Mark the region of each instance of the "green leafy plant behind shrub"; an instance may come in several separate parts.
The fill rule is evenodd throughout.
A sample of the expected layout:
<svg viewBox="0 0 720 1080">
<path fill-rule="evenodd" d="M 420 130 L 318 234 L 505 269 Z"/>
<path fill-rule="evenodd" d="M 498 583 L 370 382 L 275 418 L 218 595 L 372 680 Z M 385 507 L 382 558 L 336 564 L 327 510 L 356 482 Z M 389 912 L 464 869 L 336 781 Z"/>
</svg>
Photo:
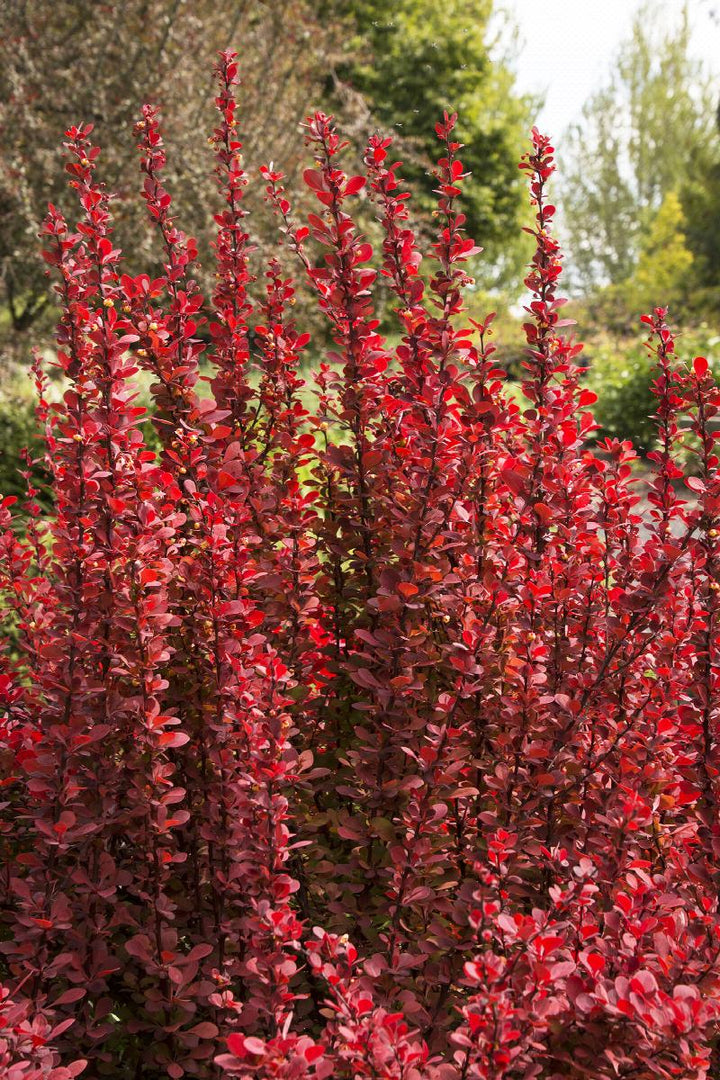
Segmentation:
<svg viewBox="0 0 720 1080">
<path fill-rule="evenodd" d="M 585 383 L 597 396 L 594 412 L 599 428 L 598 436 L 630 439 L 641 454 L 647 454 L 655 445 L 657 438 L 657 427 L 653 418 L 657 408 L 657 401 L 652 389 L 655 359 L 641 343 L 624 338 L 616 340 L 600 339 L 586 348 L 585 357 L 588 368 Z M 680 338 L 686 356 L 700 353 L 707 356 L 717 380 L 719 373 L 713 366 L 713 358 L 719 354 L 720 338 L 707 327 L 702 327 Z"/>
<path fill-rule="evenodd" d="M 645 452 L 651 449 L 657 436 L 656 426 L 652 418 L 657 403 L 652 391 L 653 360 L 640 345 L 614 344 L 607 342 L 590 349 L 586 357 L 589 367 L 586 384 L 597 396 L 594 412 L 602 435 L 631 440 L 638 450 Z"/>
<path fill-rule="evenodd" d="M 21 473 L 23 466 L 21 454 L 25 448 L 31 451 L 37 447 L 39 432 L 35 413 L 36 403 L 31 394 L 29 383 L 27 389 L 23 388 L 17 380 L 12 380 L 0 390 L 0 490 L 5 496 L 24 496 L 28 487 Z M 40 485 L 48 479 L 46 471 L 37 464 L 33 471 L 34 480 Z"/>
</svg>

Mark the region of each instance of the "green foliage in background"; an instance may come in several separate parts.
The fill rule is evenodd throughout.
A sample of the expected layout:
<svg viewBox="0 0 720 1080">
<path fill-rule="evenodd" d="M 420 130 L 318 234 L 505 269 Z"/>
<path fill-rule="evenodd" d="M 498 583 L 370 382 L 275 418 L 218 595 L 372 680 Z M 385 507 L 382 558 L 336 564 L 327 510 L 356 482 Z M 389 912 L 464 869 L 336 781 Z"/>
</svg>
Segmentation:
<svg viewBox="0 0 720 1080">
<path fill-rule="evenodd" d="M 653 363 L 641 344 L 630 346 L 607 341 L 588 348 L 583 360 L 590 365 L 586 383 L 599 397 L 593 409 L 597 421 L 602 428 L 597 437 L 614 437 L 631 440 L 639 451 L 646 452 L 651 449 L 655 436 L 655 426 L 651 417 L 655 410 L 655 400 L 651 390 Z"/>
<path fill-rule="evenodd" d="M 29 388 L 21 387 L 19 379 L 10 381 L 0 387 L 0 495 L 22 497 L 26 490 L 25 481 L 18 471 L 21 463 L 20 455 L 23 448 L 31 449 L 36 446 L 37 426 L 33 399 Z"/>
<path fill-rule="evenodd" d="M 631 440 L 638 451 L 645 454 L 655 446 L 656 430 L 652 417 L 656 410 L 656 399 L 651 389 L 654 376 L 654 360 L 643 346 L 639 332 L 635 340 L 599 338 L 585 347 L 584 362 L 589 366 L 585 384 L 599 396 L 593 410 L 601 429 L 597 437 L 614 437 Z M 705 355 L 712 365 L 715 360 L 716 378 L 720 369 L 720 336 L 704 325 L 692 333 L 678 336 L 678 355 L 688 362 L 696 355 Z"/>
<path fill-rule="evenodd" d="M 717 90 L 701 62 L 693 58 L 688 6 L 677 26 L 660 32 L 661 10 L 657 2 L 644 4 L 635 16 L 631 35 L 620 49 L 609 81 L 589 98 L 582 111 L 582 118 L 564 137 L 560 145 L 561 176 L 564 180 L 561 200 L 576 284 L 586 295 L 603 286 L 623 284 L 634 276 L 645 241 L 667 197 L 676 192 L 681 201 L 690 176 L 702 187 L 706 174 L 698 172 L 698 164 L 718 161 L 720 142 L 715 124 Z M 688 244 L 690 252 L 699 238 L 699 214 L 702 197 L 695 191 L 695 209 L 683 208 L 689 220 Z M 661 284 L 656 268 L 649 273 Z M 655 304 L 667 302 L 660 296 Z"/>
<path fill-rule="evenodd" d="M 687 172 L 680 194 L 686 222 L 685 229 L 688 246 L 694 256 L 693 279 L 693 304 L 698 310 L 711 312 L 720 317 L 720 87 L 716 87 L 718 97 L 714 114 L 716 128 L 713 137 L 708 139 L 707 143 L 697 149 L 688 163 Z"/>
<path fill-rule="evenodd" d="M 641 242 L 637 264 L 626 286 L 626 301 L 634 312 L 648 312 L 660 303 L 674 311 L 686 309 L 689 298 L 694 258 L 687 246 L 685 230 L 686 221 L 680 200 L 676 192 L 670 191 L 666 195 Z"/>
<path fill-rule="evenodd" d="M 428 172 L 437 157 L 438 145 L 433 131 L 444 110 L 458 112 L 457 136 L 466 145 L 461 158 L 473 176 L 462 197 L 469 232 L 485 250 L 477 268 L 488 284 L 517 283 L 525 249 L 521 242 L 507 256 L 508 238 L 521 235 L 518 226 L 524 213 L 523 182 L 516 163 L 524 149 L 537 103 L 517 93 L 509 64 L 494 53 L 491 61 L 492 32 L 489 26 L 494 6 L 492 0 L 449 0 L 441 5 L 432 0 L 350 0 L 331 0 L 327 7 L 351 14 L 351 32 L 346 45 L 346 61 L 338 71 L 364 97 L 376 121 L 399 138 L 404 177 L 419 195 L 418 207 L 428 215 L 434 206 L 433 181 Z"/>
</svg>

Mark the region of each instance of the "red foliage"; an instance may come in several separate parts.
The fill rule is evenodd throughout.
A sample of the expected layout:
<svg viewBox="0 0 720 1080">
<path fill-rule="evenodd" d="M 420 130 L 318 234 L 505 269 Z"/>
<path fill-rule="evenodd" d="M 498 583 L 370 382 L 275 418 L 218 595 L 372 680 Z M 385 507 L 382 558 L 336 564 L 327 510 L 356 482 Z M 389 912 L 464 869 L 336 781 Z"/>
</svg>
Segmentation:
<svg viewBox="0 0 720 1080">
<path fill-rule="evenodd" d="M 87 1059 L 95 1076 L 375 1077 L 402 1080 L 711 1077 L 720 1010 L 718 754 L 720 489 L 715 429 L 720 397 L 706 360 L 679 362 L 663 308 L 646 317 L 649 347 L 657 354 L 658 444 L 647 511 L 640 506 L 628 442 L 589 447 L 592 395 L 581 387 L 580 346 L 562 335 L 561 259 L 546 193 L 554 150 L 536 130 L 524 162 L 536 215 L 527 312 L 526 409 L 513 404 L 493 363 L 492 315 L 480 324 L 462 316 L 469 259 L 478 254 L 458 205 L 465 174 L 451 116 L 438 123 L 437 230 L 426 275 L 389 139 L 370 139 L 363 176 L 347 176 L 332 118 L 316 113 L 305 127 L 316 163 L 304 176 L 319 208 L 299 225 L 274 165 L 261 170 L 269 199 L 335 342 L 315 375 L 315 404 L 298 371 L 310 338 L 294 322 L 295 286 L 271 257 L 258 302 L 250 299 L 254 260 L 242 200 L 247 181 L 236 131 L 236 58 L 225 54 L 218 65 L 220 123 L 213 137 L 223 209 L 217 214 L 217 290 L 208 304 L 192 281 L 195 245 L 174 223 L 156 109 L 146 107 L 138 127 L 146 205 L 163 247 L 159 276 L 123 273 L 88 126 L 67 132 L 68 172 L 82 211 L 75 227 L 50 206 L 42 234 L 59 295 L 58 362 L 68 384 L 62 403 L 50 407 L 36 369 L 55 510 L 44 526 L 30 489 L 24 532 L 2 503 L 2 592 L 18 628 L 2 672 L 1 971 L 17 1005 L 0 1004 L 0 1057 L 7 1077 L 75 1076 Z M 151 373 L 160 452 L 147 449 L 132 383 L 138 368 Z M 351 213 L 360 195 L 375 206 L 384 237 L 377 261 Z M 394 294 L 401 341 L 391 347 L 378 315 L 378 296 Z M 698 464 L 686 480 L 677 452 L 686 428 L 693 430 Z"/>
</svg>

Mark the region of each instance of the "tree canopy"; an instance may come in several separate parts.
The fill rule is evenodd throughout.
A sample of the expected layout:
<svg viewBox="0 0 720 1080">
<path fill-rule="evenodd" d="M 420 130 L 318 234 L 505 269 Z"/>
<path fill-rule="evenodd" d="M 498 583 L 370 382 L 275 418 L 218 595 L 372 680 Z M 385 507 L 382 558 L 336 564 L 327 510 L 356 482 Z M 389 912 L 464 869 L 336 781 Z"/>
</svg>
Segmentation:
<svg viewBox="0 0 720 1080">
<path fill-rule="evenodd" d="M 714 121 L 714 89 L 703 64 L 692 56 L 690 23 L 686 6 L 678 25 L 667 31 L 658 30 L 657 4 L 644 4 L 634 19 L 631 33 L 620 49 L 609 82 L 594 93 L 585 104 L 580 121 L 572 127 L 562 141 L 563 209 L 576 283 L 585 291 L 626 281 L 636 268 L 644 237 L 669 192 L 682 193 L 691 174 L 692 162 L 717 156 L 717 137 Z M 695 234 L 691 224 L 687 234 L 691 242 Z"/>
</svg>

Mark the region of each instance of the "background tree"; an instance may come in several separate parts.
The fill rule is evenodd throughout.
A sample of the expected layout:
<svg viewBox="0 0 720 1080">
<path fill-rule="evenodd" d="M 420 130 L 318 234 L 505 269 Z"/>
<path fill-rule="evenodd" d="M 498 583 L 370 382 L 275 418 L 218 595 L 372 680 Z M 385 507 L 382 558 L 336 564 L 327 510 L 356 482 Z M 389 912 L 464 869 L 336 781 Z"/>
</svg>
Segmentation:
<svg viewBox="0 0 720 1080">
<path fill-rule="evenodd" d="M 298 196 L 300 122 L 311 105 L 338 113 L 359 144 L 375 127 L 388 128 L 401 137 L 409 177 L 423 181 L 419 209 L 430 213 L 433 182 L 429 176 L 434 126 L 445 108 L 457 109 L 474 184 L 467 208 L 469 227 L 496 263 L 488 273 L 489 280 L 519 278 L 521 243 L 507 251 L 499 241 L 515 231 L 523 199 L 515 163 L 531 121 L 530 102 L 514 93 L 509 65 L 491 61 L 488 24 L 493 12 L 493 0 L 453 0 L 440 11 L 430 0 L 402 0 L 390 8 L 380 0 L 288 0 L 282 4 L 260 0 L 195 0 L 191 5 L 173 0 L 20 0 L 0 6 L 0 301 L 6 343 L 35 322 L 50 300 L 38 253 L 38 215 L 47 204 L 62 199 L 56 148 L 63 131 L 79 117 L 95 125 L 95 137 L 104 145 L 103 168 L 109 189 L 120 194 L 115 209 L 118 237 L 130 265 L 150 258 L 153 242 L 130 195 L 138 188 L 138 173 L 131 131 L 143 99 L 159 99 L 164 111 L 171 168 L 167 178 L 176 202 L 177 219 L 199 241 L 201 284 L 209 288 L 202 267 L 210 265 L 207 224 L 218 204 L 197 135 L 210 124 L 207 73 L 218 50 L 242 42 L 243 66 L 244 158 L 249 172 L 260 164 L 259 141 L 272 146 L 294 196 Z M 253 241 L 263 240 L 269 220 L 260 199 L 251 194 Z"/>
<path fill-rule="evenodd" d="M 659 31 L 659 8 L 652 2 L 643 6 L 634 19 L 631 35 L 620 50 L 609 83 L 591 96 L 583 109 L 581 121 L 570 129 L 563 141 L 562 172 L 564 178 L 563 207 L 576 283 L 586 292 L 608 283 L 615 284 L 626 281 L 633 273 L 640 253 L 640 242 L 669 192 L 680 192 L 687 181 L 689 164 L 717 141 L 712 108 L 714 90 L 702 63 L 691 56 L 691 33 L 687 6 L 678 25 L 671 30 Z"/>
<path fill-rule="evenodd" d="M 516 235 L 523 210 L 522 182 L 515 163 L 531 125 L 537 101 L 517 93 L 509 60 L 500 55 L 491 21 L 495 12 L 492 0 L 451 0 L 439 6 L 434 0 L 400 0 L 390 5 L 383 0 L 352 0 L 351 4 L 330 0 L 325 9 L 348 13 L 351 32 L 345 44 L 345 61 L 338 70 L 345 81 L 367 101 L 369 123 L 388 128 L 401 140 L 405 173 L 418 193 L 415 204 L 428 215 L 432 211 L 434 181 L 430 173 L 435 125 L 445 109 L 458 112 L 457 138 L 466 145 L 462 155 L 474 179 L 464 203 L 468 231 L 484 248 L 482 272 L 487 283 L 520 281 L 519 268 L 526 253 L 521 240 L 508 248 L 507 237 Z"/>
<path fill-rule="evenodd" d="M 640 248 L 635 269 L 627 284 L 627 302 L 636 311 L 650 310 L 659 297 L 674 310 L 684 307 L 687 303 L 691 285 L 691 276 L 694 265 L 693 253 L 688 249 L 685 229 L 686 221 L 679 195 L 674 191 L 669 191 L 666 195 L 640 244 Z"/>
<path fill-rule="evenodd" d="M 333 61 L 333 28 L 317 20 L 317 4 L 307 0 L 287 0 L 282 4 L 231 0 L 196 0 L 191 4 L 170 0 L 127 0 L 98 3 L 93 0 L 21 0 L 0 5 L 0 274 L 8 328 L 21 332 L 36 320 L 50 299 L 36 241 L 40 216 L 49 201 L 61 201 L 64 181 L 58 166 L 57 144 L 64 130 L 79 117 L 95 125 L 95 136 L 104 145 L 103 172 L 109 189 L 120 194 L 115 207 L 118 235 L 130 263 L 147 259 L 152 241 L 134 196 L 140 182 L 132 129 L 144 99 L 162 101 L 171 165 L 168 178 L 183 227 L 198 238 L 202 262 L 208 266 L 209 220 L 219 204 L 198 132 L 208 130 L 212 108 L 208 73 L 218 49 L 243 41 L 244 109 L 251 121 L 245 125 L 244 152 L 248 167 L 259 166 L 258 136 L 278 154 L 292 185 L 302 141 L 298 125 L 308 107 L 318 100 L 320 88 Z M 260 198 L 252 229 L 262 234 L 265 221 Z"/>
<path fill-rule="evenodd" d="M 687 175 L 681 191 L 682 204 L 686 220 L 687 243 L 693 254 L 694 260 L 693 278 L 696 289 L 696 302 L 706 310 L 720 315 L 720 88 L 717 88 L 717 101 L 713 113 L 715 124 L 714 136 L 704 146 L 696 148 L 690 161 Z"/>
</svg>

